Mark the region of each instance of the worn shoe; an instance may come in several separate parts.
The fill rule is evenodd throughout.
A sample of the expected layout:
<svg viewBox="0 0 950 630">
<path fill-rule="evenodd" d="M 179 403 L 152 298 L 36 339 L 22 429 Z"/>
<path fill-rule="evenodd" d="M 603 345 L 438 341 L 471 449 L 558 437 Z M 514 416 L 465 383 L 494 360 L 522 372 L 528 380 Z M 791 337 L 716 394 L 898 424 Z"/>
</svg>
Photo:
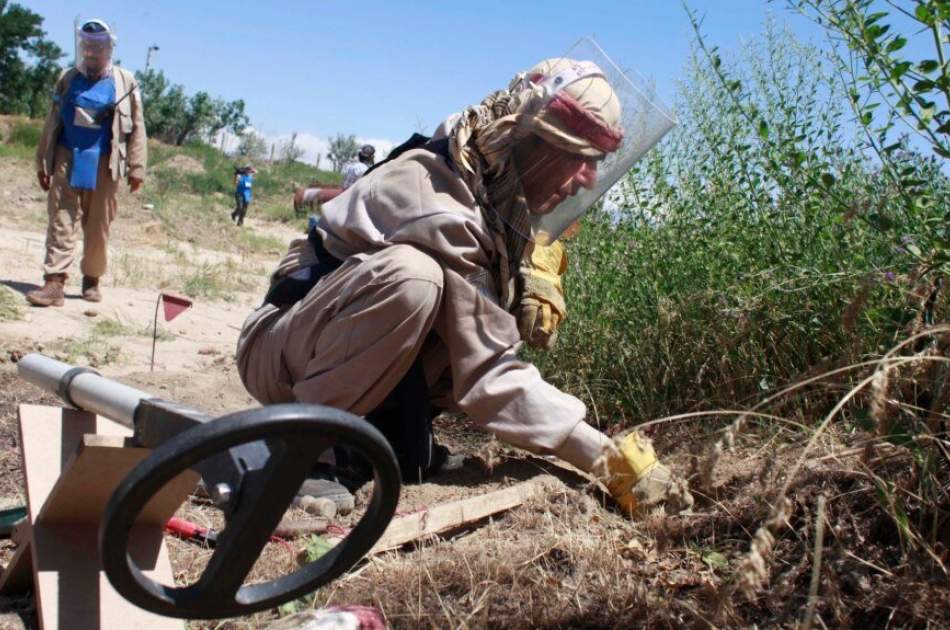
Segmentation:
<svg viewBox="0 0 950 630">
<path fill-rule="evenodd" d="M 95 302 L 99 302 L 103 299 L 99 287 L 99 279 L 87 276 L 83 276 L 82 283 L 82 296 L 86 301 Z"/>
<path fill-rule="evenodd" d="M 43 287 L 26 293 L 26 300 L 33 305 L 42 307 L 55 306 L 61 307 L 64 303 L 65 294 L 64 289 L 65 282 L 67 277 L 66 274 L 49 274 L 43 277 L 45 282 Z"/>
</svg>

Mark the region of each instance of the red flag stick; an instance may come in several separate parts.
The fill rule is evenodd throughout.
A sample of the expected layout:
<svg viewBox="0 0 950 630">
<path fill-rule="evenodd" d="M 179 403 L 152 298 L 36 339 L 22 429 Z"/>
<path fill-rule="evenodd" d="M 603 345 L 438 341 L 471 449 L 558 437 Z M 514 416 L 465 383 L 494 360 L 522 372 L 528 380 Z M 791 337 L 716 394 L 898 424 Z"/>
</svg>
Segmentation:
<svg viewBox="0 0 950 630">
<path fill-rule="evenodd" d="M 157 337 L 157 320 L 159 304 L 162 304 L 164 308 L 164 318 L 167 323 L 186 310 L 192 305 L 192 301 L 187 297 L 175 294 L 160 292 L 156 305 L 153 321 L 153 341 L 150 367 L 150 371 L 154 371 L 154 362 Z"/>
</svg>

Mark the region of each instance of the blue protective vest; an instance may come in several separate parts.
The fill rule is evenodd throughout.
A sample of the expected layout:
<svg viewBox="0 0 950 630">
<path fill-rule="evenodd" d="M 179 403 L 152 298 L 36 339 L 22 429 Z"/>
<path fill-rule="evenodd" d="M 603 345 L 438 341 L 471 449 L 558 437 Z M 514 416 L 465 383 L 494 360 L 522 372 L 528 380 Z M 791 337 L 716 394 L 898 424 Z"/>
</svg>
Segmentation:
<svg viewBox="0 0 950 630">
<path fill-rule="evenodd" d="M 78 72 L 73 78 L 68 89 L 63 96 L 60 108 L 63 126 L 59 144 L 71 150 L 73 154 L 73 161 L 70 176 L 70 186 L 76 189 L 95 190 L 100 156 L 109 151 L 112 139 L 112 115 L 97 117 L 116 104 L 116 93 L 115 82 L 112 76 L 96 81 L 90 80 Z"/>
<path fill-rule="evenodd" d="M 243 196 L 246 202 L 250 203 L 252 196 L 253 177 L 249 174 L 243 174 L 239 176 L 235 193 Z"/>
</svg>

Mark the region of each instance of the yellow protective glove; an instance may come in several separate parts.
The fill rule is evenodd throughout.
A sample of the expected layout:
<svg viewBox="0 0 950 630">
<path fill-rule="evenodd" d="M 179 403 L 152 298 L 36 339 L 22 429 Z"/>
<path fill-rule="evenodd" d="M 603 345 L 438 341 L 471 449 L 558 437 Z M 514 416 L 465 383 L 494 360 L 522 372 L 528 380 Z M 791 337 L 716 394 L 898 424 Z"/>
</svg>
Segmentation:
<svg viewBox="0 0 950 630">
<path fill-rule="evenodd" d="M 693 506 L 693 499 L 683 481 L 676 480 L 669 469 L 658 460 L 651 443 L 635 431 L 615 440 L 615 448 L 608 452 L 606 458 L 606 476 L 602 481 L 624 512 L 631 515 L 641 512 L 662 502 L 667 502 L 673 511 L 677 512 L 687 510 Z"/>
<path fill-rule="evenodd" d="M 553 348 L 557 335 L 557 328 L 566 317 L 567 313 L 561 277 L 567 271 L 567 255 L 561 242 L 556 241 L 545 247 L 534 243 L 530 254 L 522 262 L 520 272 L 523 283 L 523 290 L 517 317 L 519 331 L 522 339 L 531 346 L 548 350 Z"/>
</svg>

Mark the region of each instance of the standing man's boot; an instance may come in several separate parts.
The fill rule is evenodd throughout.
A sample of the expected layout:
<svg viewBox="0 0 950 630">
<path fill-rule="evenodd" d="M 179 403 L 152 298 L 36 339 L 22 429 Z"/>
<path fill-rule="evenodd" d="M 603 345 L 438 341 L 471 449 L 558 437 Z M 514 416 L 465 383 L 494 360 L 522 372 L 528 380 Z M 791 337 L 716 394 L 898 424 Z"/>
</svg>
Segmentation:
<svg viewBox="0 0 950 630">
<path fill-rule="evenodd" d="M 82 298 L 91 302 L 100 302 L 102 298 L 99 286 L 99 279 L 97 278 L 87 276 L 83 276 L 82 283 Z"/>
<path fill-rule="evenodd" d="M 67 276 L 64 274 L 48 274 L 44 276 L 44 287 L 28 292 L 26 296 L 27 301 L 33 305 L 45 307 L 50 306 L 55 306 L 59 307 L 63 306 L 65 296 L 64 287 Z"/>
</svg>

